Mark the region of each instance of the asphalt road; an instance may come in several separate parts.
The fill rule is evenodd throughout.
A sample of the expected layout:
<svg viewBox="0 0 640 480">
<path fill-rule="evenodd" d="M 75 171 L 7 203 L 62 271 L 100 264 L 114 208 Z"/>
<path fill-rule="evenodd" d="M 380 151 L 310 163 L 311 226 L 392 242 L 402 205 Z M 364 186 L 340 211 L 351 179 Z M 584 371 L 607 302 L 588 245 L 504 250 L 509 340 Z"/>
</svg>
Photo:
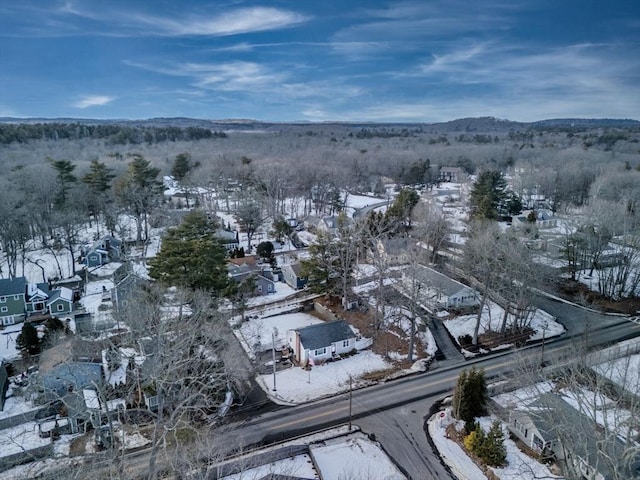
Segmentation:
<svg viewBox="0 0 640 480">
<path fill-rule="evenodd" d="M 212 447 L 218 457 L 233 452 L 241 446 L 243 451 L 252 446 L 281 441 L 329 427 L 348 423 L 350 419 L 367 433 L 374 434 L 391 456 L 413 480 L 448 478 L 448 474 L 428 444 L 423 427 L 425 419 L 433 403 L 452 390 L 460 371 L 473 365 L 484 370 L 487 377 L 495 380 L 519 378 L 529 364 L 538 365 L 542 359 L 540 344 L 466 361 L 461 364 L 439 368 L 434 371 L 403 378 L 353 392 L 352 410 L 349 414 L 349 393 L 306 404 L 263 413 L 242 423 L 232 423 L 215 432 L 216 438 Z M 588 329 L 580 328 L 580 316 L 587 313 L 563 304 L 554 306 L 552 314 L 559 313 L 567 306 L 572 316 L 567 322 L 569 333 L 558 339 L 547 341 L 544 352 L 544 359 L 547 364 L 557 364 L 574 359 L 580 350 L 604 346 L 629 338 L 640 336 L 640 326 L 625 319 L 589 313 Z M 148 459 L 144 451 L 125 456 L 126 471 L 144 476 Z"/>
</svg>

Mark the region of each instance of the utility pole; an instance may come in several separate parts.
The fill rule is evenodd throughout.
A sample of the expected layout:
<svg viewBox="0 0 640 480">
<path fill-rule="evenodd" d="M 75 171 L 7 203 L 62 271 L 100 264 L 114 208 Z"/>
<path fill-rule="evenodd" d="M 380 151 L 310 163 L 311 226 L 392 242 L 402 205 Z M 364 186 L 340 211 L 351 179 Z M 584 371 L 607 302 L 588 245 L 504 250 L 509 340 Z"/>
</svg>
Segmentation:
<svg viewBox="0 0 640 480">
<path fill-rule="evenodd" d="M 272 355 L 273 375 L 273 392 L 277 391 L 276 386 L 276 367 L 275 346 L 275 331 L 273 331 L 272 334 Z"/>
<path fill-rule="evenodd" d="M 349 423 L 348 430 L 351 431 L 352 429 L 352 377 L 350 374 L 349 379 Z"/>
</svg>

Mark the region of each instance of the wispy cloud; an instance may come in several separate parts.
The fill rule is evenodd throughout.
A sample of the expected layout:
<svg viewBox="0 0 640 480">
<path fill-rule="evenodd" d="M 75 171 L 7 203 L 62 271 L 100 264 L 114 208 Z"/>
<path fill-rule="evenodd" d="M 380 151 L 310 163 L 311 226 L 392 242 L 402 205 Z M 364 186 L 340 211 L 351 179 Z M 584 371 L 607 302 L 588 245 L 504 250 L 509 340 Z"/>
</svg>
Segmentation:
<svg viewBox="0 0 640 480">
<path fill-rule="evenodd" d="M 99 3 L 91 5 L 68 1 L 51 8 L 30 5 L 24 7 L 20 12 L 24 25 L 24 34 L 44 36 L 94 35 L 124 37 L 163 36 L 170 37 L 193 36 L 225 36 L 282 29 L 291 27 L 308 21 L 311 17 L 294 11 L 279 8 L 258 6 L 232 9 L 215 13 L 208 11 L 196 11 L 192 10 L 188 13 L 180 13 L 173 15 L 169 12 L 159 14 L 133 9 L 128 10 L 109 8 Z"/>
<path fill-rule="evenodd" d="M 173 36 L 223 36 L 280 29 L 293 26 L 307 21 L 309 17 L 292 11 L 268 7 L 249 7 L 222 13 L 218 15 L 209 17 L 197 16 L 175 19 L 165 17 L 140 14 L 130 15 L 132 20 L 154 27 L 158 33 Z"/>
<path fill-rule="evenodd" d="M 84 96 L 77 101 L 72 104 L 76 108 L 83 109 L 95 106 L 103 106 L 115 100 L 115 97 L 103 95 L 88 95 Z"/>
</svg>

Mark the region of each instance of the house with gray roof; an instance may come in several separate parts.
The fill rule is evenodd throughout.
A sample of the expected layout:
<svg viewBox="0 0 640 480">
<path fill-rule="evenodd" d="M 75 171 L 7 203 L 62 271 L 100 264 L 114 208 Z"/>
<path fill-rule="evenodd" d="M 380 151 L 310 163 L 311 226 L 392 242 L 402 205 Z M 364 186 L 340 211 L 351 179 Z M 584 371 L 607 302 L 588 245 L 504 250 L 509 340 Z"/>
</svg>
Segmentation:
<svg viewBox="0 0 640 480">
<path fill-rule="evenodd" d="M 113 261 L 118 261 L 124 258 L 124 247 L 122 241 L 112 236 L 105 236 L 105 237 L 97 241 L 88 251 L 84 252 L 84 262 L 87 267 L 96 267 L 104 265 Z"/>
<path fill-rule="evenodd" d="M 302 265 L 299 261 L 298 263 L 282 265 L 281 269 L 283 278 L 286 284 L 292 288 L 297 289 L 295 290 L 302 289 L 307 284 L 308 280 L 303 271 Z"/>
<path fill-rule="evenodd" d="M 479 305 L 479 295 L 476 290 L 453 279 L 431 268 L 420 265 L 416 265 L 411 275 L 415 275 L 415 281 L 418 283 L 420 291 L 420 298 L 425 307 L 438 308 L 456 308 L 473 307 Z M 403 272 L 403 282 L 411 282 L 413 278 L 409 278 L 407 272 Z"/>
<path fill-rule="evenodd" d="M 632 439 L 625 442 L 614 432 L 609 432 L 595 423 L 594 419 L 570 405 L 559 395 L 549 392 L 540 395 L 526 406 L 509 412 L 509 430 L 529 447 L 541 453 L 552 454 L 565 470 L 565 475 L 573 475 L 590 480 L 612 480 L 618 478 L 640 478 L 640 453 Z"/>
<path fill-rule="evenodd" d="M 287 341 L 293 352 L 293 357 L 298 364 L 302 365 L 322 363 L 335 356 L 353 351 L 356 344 L 356 335 L 350 325 L 345 320 L 334 320 L 336 321 L 324 322 L 293 330 L 287 331 Z"/>
</svg>

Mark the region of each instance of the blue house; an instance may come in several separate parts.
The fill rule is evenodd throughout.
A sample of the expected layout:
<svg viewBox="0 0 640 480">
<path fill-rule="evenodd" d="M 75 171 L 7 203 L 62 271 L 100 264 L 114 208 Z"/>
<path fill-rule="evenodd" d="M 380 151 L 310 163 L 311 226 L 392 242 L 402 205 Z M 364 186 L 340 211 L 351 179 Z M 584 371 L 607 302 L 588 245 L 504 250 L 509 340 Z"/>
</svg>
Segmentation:
<svg viewBox="0 0 640 480">
<path fill-rule="evenodd" d="M 118 261 L 124 257 L 124 249 L 122 241 L 112 236 L 106 236 L 94 244 L 85 254 L 85 260 L 84 262 L 87 267 L 95 267 L 107 264 L 113 261 Z"/>
</svg>

